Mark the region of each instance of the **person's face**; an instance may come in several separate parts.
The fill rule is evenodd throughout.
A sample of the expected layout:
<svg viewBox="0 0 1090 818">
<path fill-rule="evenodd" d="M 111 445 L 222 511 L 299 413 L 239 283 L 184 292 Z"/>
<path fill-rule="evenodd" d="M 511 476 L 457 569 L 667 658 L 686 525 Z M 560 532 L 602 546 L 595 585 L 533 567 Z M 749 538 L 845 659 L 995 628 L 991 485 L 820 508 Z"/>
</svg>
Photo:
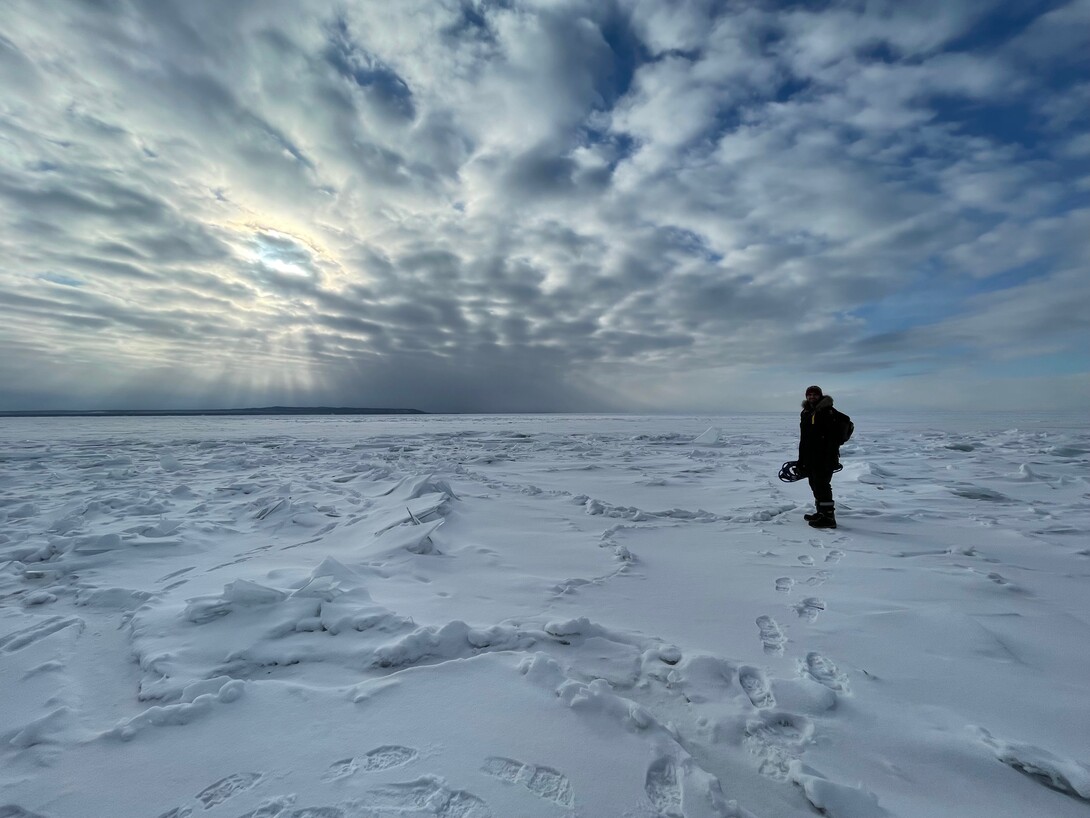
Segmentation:
<svg viewBox="0 0 1090 818">
<path fill-rule="evenodd" d="M 805 400 L 809 403 L 813 404 L 818 402 L 822 397 L 820 393 L 808 391 L 805 395 Z"/>
</svg>

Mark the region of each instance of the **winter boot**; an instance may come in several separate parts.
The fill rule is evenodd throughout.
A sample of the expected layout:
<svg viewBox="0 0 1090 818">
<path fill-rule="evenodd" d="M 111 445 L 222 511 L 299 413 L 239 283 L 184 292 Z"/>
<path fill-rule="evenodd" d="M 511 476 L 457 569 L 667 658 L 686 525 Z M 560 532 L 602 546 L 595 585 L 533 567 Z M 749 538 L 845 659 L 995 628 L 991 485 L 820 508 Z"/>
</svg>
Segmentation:
<svg viewBox="0 0 1090 818">
<path fill-rule="evenodd" d="M 808 513 L 804 514 L 804 520 L 808 522 L 812 521 L 816 519 L 820 516 L 820 512 L 815 512 L 813 513 Z"/>
<path fill-rule="evenodd" d="M 816 528 L 824 528 L 835 529 L 837 526 L 835 518 L 835 503 L 824 501 L 817 504 L 817 514 L 813 518 L 808 521 L 810 526 Z"/>
</svg>

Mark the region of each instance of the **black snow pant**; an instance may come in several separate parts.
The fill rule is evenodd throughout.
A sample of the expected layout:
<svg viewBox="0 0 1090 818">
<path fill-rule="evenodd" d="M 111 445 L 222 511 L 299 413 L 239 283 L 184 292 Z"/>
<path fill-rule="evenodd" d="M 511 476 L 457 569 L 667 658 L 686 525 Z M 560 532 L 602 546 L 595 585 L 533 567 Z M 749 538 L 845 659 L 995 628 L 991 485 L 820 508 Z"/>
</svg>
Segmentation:
<svg viewBox="0 0 1090 818">
<path fill-rule="evenodd" d="M 818 469 L 809 471 L 808 481 L 814 497 L 817 512 L 832 514 L 835 508 L 831 485 L 833 470 Z"/>
</svg>

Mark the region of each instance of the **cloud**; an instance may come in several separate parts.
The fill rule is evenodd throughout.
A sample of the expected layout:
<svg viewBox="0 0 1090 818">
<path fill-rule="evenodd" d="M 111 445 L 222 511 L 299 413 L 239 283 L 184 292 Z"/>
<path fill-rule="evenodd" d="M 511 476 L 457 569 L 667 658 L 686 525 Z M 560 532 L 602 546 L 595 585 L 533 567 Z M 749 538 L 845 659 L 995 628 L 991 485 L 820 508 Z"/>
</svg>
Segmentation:
<svg viewBox="0 0 1090 818">
<path fill-rule="evenodd" d="M 951 403 L 974 382 L 962 373 L 1007 366 L 1012 358 L 1074 362 L 1086 344 L 1086 183 L 1087 85 L 1078 74 L 1086 0 L 1035 8 L 988 2 L 769 4 L 652 0 L 404 0 L 396 8 L 361 2 L 123 0 L 69 5 L 14 0 L 0 7 L 0 339 L 5 406 L 215 402 L 400 404 L 438 411 L 775 408 L 815 374 L 843 379 L 846 390 L 885 379 L 954 377 L 958 385 L 931 391 Z M 1065 371 L 1044 394 L 1054 406 L 1075 405 L 1082 395 Z"/>
</svg>

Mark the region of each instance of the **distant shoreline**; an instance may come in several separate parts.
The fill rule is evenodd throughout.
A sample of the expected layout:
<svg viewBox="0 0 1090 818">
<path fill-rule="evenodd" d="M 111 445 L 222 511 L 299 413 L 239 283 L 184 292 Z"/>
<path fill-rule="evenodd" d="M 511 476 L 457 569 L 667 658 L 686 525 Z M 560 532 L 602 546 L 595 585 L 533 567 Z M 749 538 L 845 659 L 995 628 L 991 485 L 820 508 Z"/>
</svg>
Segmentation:
<svg viewBox="0 0 1090 818">
<path fill-rule="evenodd" d="M 202 416 L 263 416 L 286 415 L 422 415 L 428 413 L 421 410 L 406 408 L 305 407 L 275 407 L 190 410 L 36 410 L 0 411 L 0 418 L 25 417 L 177 417 Z"/>
</svg>

